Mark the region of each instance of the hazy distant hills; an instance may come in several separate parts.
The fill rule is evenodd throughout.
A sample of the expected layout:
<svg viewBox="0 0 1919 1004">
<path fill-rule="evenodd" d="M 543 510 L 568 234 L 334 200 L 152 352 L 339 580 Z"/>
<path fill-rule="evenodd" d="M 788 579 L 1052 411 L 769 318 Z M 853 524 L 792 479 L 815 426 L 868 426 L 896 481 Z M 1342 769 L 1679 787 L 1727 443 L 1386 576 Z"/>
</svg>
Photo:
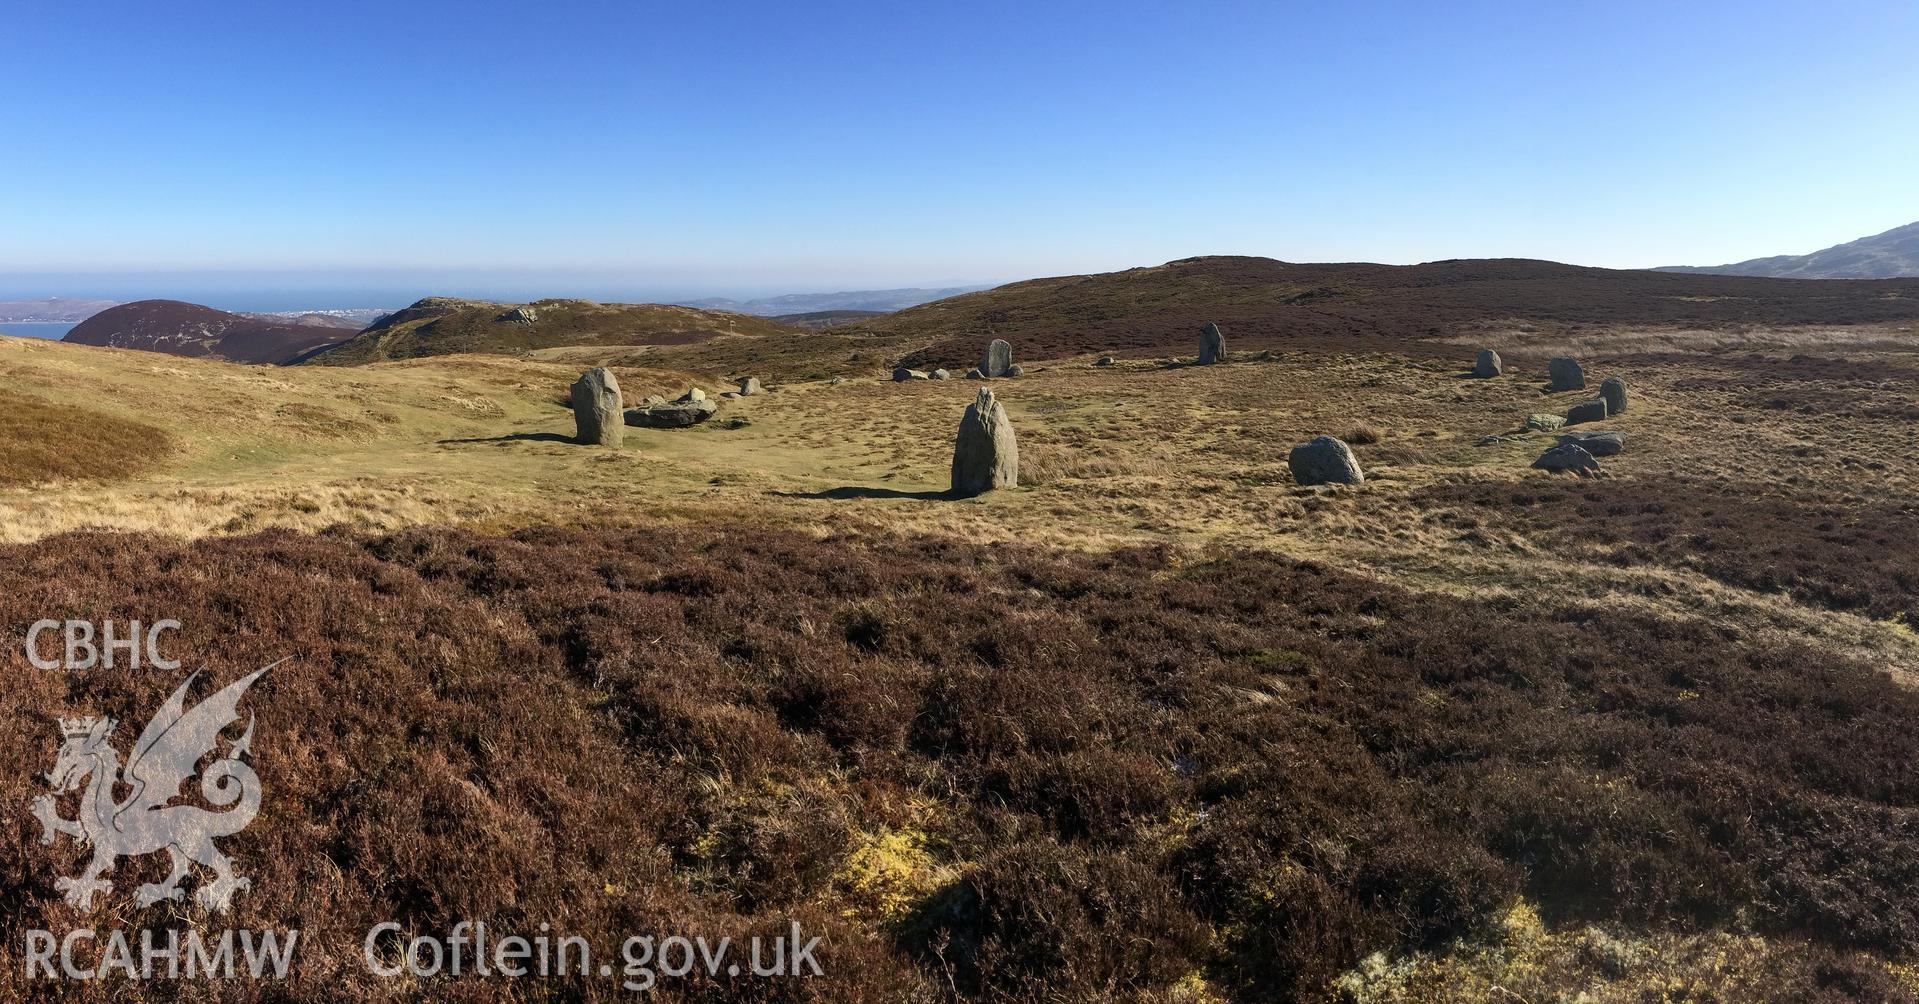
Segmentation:
<svg viewBox="0 0 1919 1004">
<path fill-rule="evenodd" d="M 1529 324 L 1569 330 L 1604 325 L 1684 325 L 1710 328 L 1749 325 L 1912 323 L 1919 318 L 1919 278 L 1836 282 L 1593 268 L 1524 259 L 1452 260 L 1405 266 L 1357 263 L 1299 264 L 1254 257 L 1212 256 L 1111 273 L 1026 280 L 913 307 L 835 330 L 837 336 L 889 336 L 896 344 L 923 346 L 902 357 L 903 364 L 922 368 L 974 366 L 991 337 L 1010 339 L 1017 358 L 1040 359 L 1097 353 L 1163 356 L 1196 353 L 1199 328 L 1207 320 L 1222 324 L 1230 350 L 1267 348 L 1336 351 L 1465 351 L 1432 340 L 1497 324 Z"/>
<path fill-rule="evenodd" d="M 307 360 L 318 365 L 344 365 L 461 353 L 520 354 L 545 349 L 576 346 L 685 345 L 725 336 L 794 333 L 794 329 L 763 317 L 661 304 L 604 304 L 585 300 L 551 299 L 525 304 L 514 304 L 431 296 L 385 317 L 347 341 Z"/>
<path fill-rule="evenodd" d="M 63 341 L 78 344 L 153 351 L 192 357 L 211 357 L 239 363 L 287 363 L 317 349 L 338 342 L 349 333 L 338 328 L 264 320 L 200 305 L 168 300 L 146 300 L 115 306 L 89 317 L 68 332 Z"/>
<path fill-rule="evenodd" d="M 390 312 L 386 309 L 374 308 L 358 309 L 332 309 L 307 311 L 241 312 L 244 316 L 269 322 L 328 328 L 357 332 Z"/>
<path fill-rule="evenodd" d="M 816 331 L 820 331 L 868 320 L 885 315 L 886 311 L 858 310 L 826 310 L 784 315 L 775 315 L 770 318 L 779 323 Z"/>
<path fill-rule="evenodd" d="M 95 314 L 117 305 L 117 300 L 55 298 L 0 301 L 0 322 L 41 323 L 72 323 L 82 321 Z"/>
<path fill-rule="evenodd" d="M 885 313 L 989 287 L 981 284 L 940 289 L 911 288 L 808 294 L 790 294 L 758 299 L 742 300 L 715 298 L 682 302 L 686 306 L 767 316 L 781 316 L 811 314 L 833 311 L 860 311 Z"/>
<path fill-rule="evenodd" d="M 1865 279 L 1919 276 L 1919 223 L 1913 223 L 1876 235 L 1804 255 L 1782 255 L 1717 266 L 1670 266 L 1658 271 L 1814 279 Z"/>
</svg>

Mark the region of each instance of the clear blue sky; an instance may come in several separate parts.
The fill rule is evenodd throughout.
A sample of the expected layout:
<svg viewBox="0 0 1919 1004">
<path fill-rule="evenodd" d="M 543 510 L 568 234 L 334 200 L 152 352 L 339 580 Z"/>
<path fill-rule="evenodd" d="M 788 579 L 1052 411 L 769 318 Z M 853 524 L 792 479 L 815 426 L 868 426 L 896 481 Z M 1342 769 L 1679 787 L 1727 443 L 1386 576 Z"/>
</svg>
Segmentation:
<svg viewBox="0 0 1919 1004">
<path fill-rule="evenodd" d="M 1813 249 L 1919 219 L 1919 7 L 1911 3 L 1375 3 L 1043 2 L 486 3 L 7 0 L 0 68 L 0 295 L 87 291 L 25 288 L 34 273 L 264 270 L 337 282 L 483 282 L 504 275 L 649 289 L 810 289 L 993 280 L 1118 268 L 1208 252 L 1395 262 L 1508 254 L 1611 266 L 1708 263 Z"/>
</svg>

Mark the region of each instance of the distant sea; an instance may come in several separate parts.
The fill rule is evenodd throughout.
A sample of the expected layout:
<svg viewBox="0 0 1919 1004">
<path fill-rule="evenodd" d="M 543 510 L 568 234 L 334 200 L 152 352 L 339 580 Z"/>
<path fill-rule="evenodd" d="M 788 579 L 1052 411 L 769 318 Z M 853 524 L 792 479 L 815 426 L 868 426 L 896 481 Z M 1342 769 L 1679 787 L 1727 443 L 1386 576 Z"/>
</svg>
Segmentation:
<svg viewBox="0 0 1919 1004">
<path fill-rule="evenodd" d="M 0 321 L 0 334 L 16 336 L 59 340 L 78 324 L 72 323 L 27 322 L 10 322 Z"/>
</svg>

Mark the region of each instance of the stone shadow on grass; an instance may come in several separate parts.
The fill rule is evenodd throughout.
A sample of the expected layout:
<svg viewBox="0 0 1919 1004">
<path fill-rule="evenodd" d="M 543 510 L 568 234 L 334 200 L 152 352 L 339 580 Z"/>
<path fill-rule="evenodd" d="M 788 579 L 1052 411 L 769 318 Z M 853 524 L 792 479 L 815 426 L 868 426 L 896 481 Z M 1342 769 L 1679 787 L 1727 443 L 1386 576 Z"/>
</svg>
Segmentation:
<svg viewBox="0 0 1919 1004">
<path fill-rule="evenodd" d="M 817 492 L 774 491 L 770 494 L 781 497 L 817 500 L 892 499 L 911 499 L 931 501 L 940 500 L 955 500 L 962 497 L 948 490 L 914 492 L 881 487 L 859 486 L 844 486 Z"/>
<path fill-rule="evenodd" d="M 538 442 L 577 443 L 576 437 L 557 433 L 541 432 L 523 432 L 491 437 L 445 439 L 437 441 L 436 445 L 450 445 L 519 442 Z"/>
</svg>

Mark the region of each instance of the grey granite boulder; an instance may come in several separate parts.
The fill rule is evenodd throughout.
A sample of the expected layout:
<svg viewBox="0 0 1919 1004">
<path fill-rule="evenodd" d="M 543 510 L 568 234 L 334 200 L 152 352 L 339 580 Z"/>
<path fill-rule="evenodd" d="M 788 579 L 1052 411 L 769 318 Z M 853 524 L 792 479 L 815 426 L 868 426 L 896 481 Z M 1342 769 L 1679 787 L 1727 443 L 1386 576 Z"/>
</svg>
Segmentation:
<svg viewBox="0 0 1919 1004">
<path fill-rule="evenodd" d="M 927 373 L 905 367 L 895 368 L 892 374 L 892 381 L 897 382 L 905 382 L 917 380 L 926 380 L 931 377 Z"/>
<path fill-rule="evenodd" d="M 1011 345 L 1006 340 L 996 338 L 989 343 L 984 360 L 979 368 L 986 377 L 995 378 L 1007 375 L 1013 365 Z"/>
<path fill-rule="evenodd" d="M 1487 378 L 1500 376 L 1503 372 L 1503 362 L 1495 350 L 1488 348 L 1483 348 L 1478 353 L 1473 371 L 1474 377 Z"/>
<path fill-rule="evenodd" d="M 1621 432 L 1592 430 L 1571 432 L 1560 435 L 1557 441 L 1559 445 L 1577 445 L 1596 457 L 1613 456 L 1622 452 L 1625 445 L 1625 434 Z"/>
<path fill-rule="evenodd" d="M 1322 435 L 1296 447 L 1289 453 L 1288 464 L 1296 483 L 1305 486 L 1328 484 L 1358 484 L 1364 482 L 1364 475 L 1349 446 L 1338 438 Z"/>
<path fill-rule="evenodd" d="M 1197 361 L 1198 365 L 1209 365 L 1224 362 L 1226 357 L 1223 335 L 1217 323 L 1209 322 L 1202 327 L 1199 355 Z"/>
<path fill-rule="evenodd" d="M 1605 400 L 1600 397 L 1572 406 L 1565 415 L 1565 425 L 1569 426 L 1605 420 L 1609 414 Z"/>
<path fill-rule="evenodd" d="M 955 496 L 972 497 L 993 489 L 1016 486 L 1018 482 L 1018 452 L 1014 431 L 1004 409 L 990 389 L 982 388 L 973 404 L 967 407 L 957 434 L 951 472 L 951 491 Z"/>
<path fill-rule="evenodd" d="M 750 396 L 762 393 L 763 388 L 758 377 L 749 377 L 740 378 L 738 392 L 739 396 Z"/>
<path fill-rule="evenodd" d="M 570 399 L 576 423 L 576 441 L 585 445 L 620 447 L 623 441 L 622 398 L 617 379 L 609 369 L 598 367 L 587 371 L 571 386 Z"/>
<path fill-rule="evenodd" d="M 1626 410 L 1628 402 L 1628 394 L 1626 385 L 1622 378 L 1616 377 L 1610 377 L 1601 382 L 1598 395 L 1607 403 L 1609 414 L 1620 414 Z"/>
<path fill-rule="evenodd" d="M 931 371 L 930 378 L 933 380 L 943 381 L 951 379 L 951 375 L 949 371 L 943 368 L 939 368 Z"/>
<path fill-rule="evenodd" d="M 624 424 L 638 427 L 670 429 L 688 427 L 699 423 L 711 417 L 717 412 L 718 406 L 716 402 L 702 398 L 698 400 L 678 400 L 629 409 L 624 413 Z"/>
<path fill-rule="evenodd" d="M 1546 452 L 1533 463 L 1532 467 L 1557 473 L 1570 472 L 1585 476 L 1589 476 L 1600 471 L 1600 465 L 1591 453 L 1579 445 L 1568 444 L 1556 446 Z"/>
<path fill-rule="evenodd" d="M 1548 363 L 1549 387 L 1550 391 L 1559 391 L 1583 389 L 1586 385 L 1583 369 L 1575 359 L 1568 357 L 1554 357 Z"/>
</svg>

